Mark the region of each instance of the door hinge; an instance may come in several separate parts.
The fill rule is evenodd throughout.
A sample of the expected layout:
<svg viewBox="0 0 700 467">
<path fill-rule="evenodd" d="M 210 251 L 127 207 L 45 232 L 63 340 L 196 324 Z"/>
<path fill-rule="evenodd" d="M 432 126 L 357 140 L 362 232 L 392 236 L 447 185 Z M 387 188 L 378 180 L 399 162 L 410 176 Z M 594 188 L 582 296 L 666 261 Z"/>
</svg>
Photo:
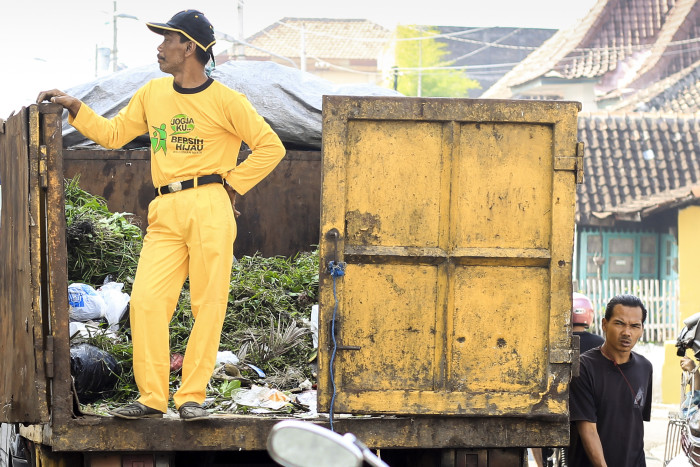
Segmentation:
<svg viewBox="0 0 700 467">
<path fill-rule="evenodd" d="M 577 142 L 575 152 L 573 155 L 561 156 L 556 156 L 554 159 L 554 170 L 561 171 L 572 171 L 574 172 L 576 184 L 580 184 L 583 183 L 584 171 L 584 142 Z"/>
<path fill-rule="evenodd" d="M 584 180 L 584 142 L 578 142 L 576 152 L 576 184 L 582 184 Z"/>
<path fill-rule="evenodd" d="M 45 374 L 48 379 L 52 379 L 54 376 L 54 340 L 53 336 L 46 336 L 46 344 L 44 353 L 45 355 Z"/>
<path fill-rule="evenodd" d="M 47 166 L 47 149 L 46 145 L 40 145 L 39 150 L 39 172 L 40 188 L 47 188 L 48 183 Z"/>
</svg>

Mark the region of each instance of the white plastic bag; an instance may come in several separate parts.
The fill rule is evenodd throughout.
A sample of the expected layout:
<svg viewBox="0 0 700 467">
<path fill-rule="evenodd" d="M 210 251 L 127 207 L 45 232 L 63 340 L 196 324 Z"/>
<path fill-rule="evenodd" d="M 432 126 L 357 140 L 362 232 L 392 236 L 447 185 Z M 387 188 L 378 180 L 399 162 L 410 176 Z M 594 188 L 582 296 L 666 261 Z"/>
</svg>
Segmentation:
<svg viewBox="0 0 700 467">
<path fill-rule="evenodd" d="M 107 306 L 104 300 L 90 285 L 79 283 L 73 283 L 68 286 L 69 310 L 69 317 L 71 321 L 79 321 L 84 322 L 90 320 L 98 320 L 104 317 L 106 312 Z"/>
<path fill-rule="evenodd" d="M 83 322 L 71 321 L 69 324 L 69 334 L 71 338 L 71 345 L 87 342 L 91 337 L 104 336 L 115 342 L 119 341 L 117 335 L 111 330 L 99 327 L 99 324 L 93 321 Z"/>
<path fill-rule="evenodd" d="M 130 299 L 129 294 L 122 292 L 123 283 L 113 282 L 107 282 L 98 289 L 97 292 L 103 299 L 106 305 L 105 317 L 109 325 L 110 330 L 116 331 L 118 327 L 118 324 L 125 312 Z"/>
<path fill-rule="evenodd" d="M 217 354 L 216 365 L 220 365 L 228 363 L 235 365 L 239 363 L 239 359 L 233 352 L 229 351 L 219 351 Z"/>
<path fill-rule="evenodd" d="M 290 402 L 290 397 L 276 389 L 252 385 L 251 389 L 241 389 L 236 391 L 232 396 L 233 401 L 240 405 L 251 407 L 259 407 L 274 410 L 279 410 Z"/>
</svg>

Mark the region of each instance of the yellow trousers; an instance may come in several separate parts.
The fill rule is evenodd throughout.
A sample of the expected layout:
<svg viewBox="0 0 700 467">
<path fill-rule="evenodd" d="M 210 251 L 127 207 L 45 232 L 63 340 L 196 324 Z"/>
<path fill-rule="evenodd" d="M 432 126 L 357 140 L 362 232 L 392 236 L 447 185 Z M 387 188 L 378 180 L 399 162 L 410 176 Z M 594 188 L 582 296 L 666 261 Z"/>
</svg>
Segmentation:
<svg viewBox="0 0 700 467">
<path fill-rule="evenodd" d="M 157 197 L 149 204 L 148 226 L 140 256 L 131 297 L 130 319 L 133 343 L 133 366 L 135 378 L 140 394 L 139 402 L 149 407 L 166 412 L 168 403 L 170 363 L 169 326 L 184 282 L 188 275 L 190 280 L 191 308 L 195 321 L 188 340 L 182 370 L 182 384 L 174 395 L 176 408 L 188 401 L 202 403 L 205 398 L 205 391 L 214 369 L 227 304 L 233 255 L 233 244 L 236 234 L 236 226 L 229 197 L 221 184 L 209 184 Z"/>
</svg>

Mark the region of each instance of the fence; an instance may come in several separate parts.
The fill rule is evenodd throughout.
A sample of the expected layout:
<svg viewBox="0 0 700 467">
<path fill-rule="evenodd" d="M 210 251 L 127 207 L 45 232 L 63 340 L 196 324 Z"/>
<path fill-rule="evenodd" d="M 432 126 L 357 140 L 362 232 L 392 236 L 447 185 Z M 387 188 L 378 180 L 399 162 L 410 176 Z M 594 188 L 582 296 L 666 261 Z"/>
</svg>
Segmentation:
<svg viewBox="0 0 700 467">
<path fill-rule="evenodd" d="M 574 281 L 574 290 L 583 293 L 592 301 L 596 315 L 595 322 L 590 331 L 602 336 L 601 321 L 604 316 L 606 304 L 614 296 L 620 294 L 632 294 L 638 296 L 647 308 L 648 313 L 644 328 L 643 341 L 660 343 L 666 340 L 675 340 L 680 330 L 680 312 L 678 280 L 603 280 L 587 279 L 586 281 Z"/>
</svg>

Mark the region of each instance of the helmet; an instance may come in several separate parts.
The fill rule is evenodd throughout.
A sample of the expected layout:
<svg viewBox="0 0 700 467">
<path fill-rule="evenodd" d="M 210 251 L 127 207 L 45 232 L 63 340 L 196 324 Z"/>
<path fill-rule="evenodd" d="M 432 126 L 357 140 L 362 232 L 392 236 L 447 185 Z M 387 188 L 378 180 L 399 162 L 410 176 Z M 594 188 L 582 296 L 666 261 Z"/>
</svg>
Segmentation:
<svg viewBox="0 0 700 467">
<path fill-rule="evenodd" d="M 588 297 L 582 294 L 574 292 L 573 294 L 573 298 L 572 321 L 574 325 L 583 325 L 587 328 L 594 322 L 594 311 L 592 303 Z"/>
</svg>

